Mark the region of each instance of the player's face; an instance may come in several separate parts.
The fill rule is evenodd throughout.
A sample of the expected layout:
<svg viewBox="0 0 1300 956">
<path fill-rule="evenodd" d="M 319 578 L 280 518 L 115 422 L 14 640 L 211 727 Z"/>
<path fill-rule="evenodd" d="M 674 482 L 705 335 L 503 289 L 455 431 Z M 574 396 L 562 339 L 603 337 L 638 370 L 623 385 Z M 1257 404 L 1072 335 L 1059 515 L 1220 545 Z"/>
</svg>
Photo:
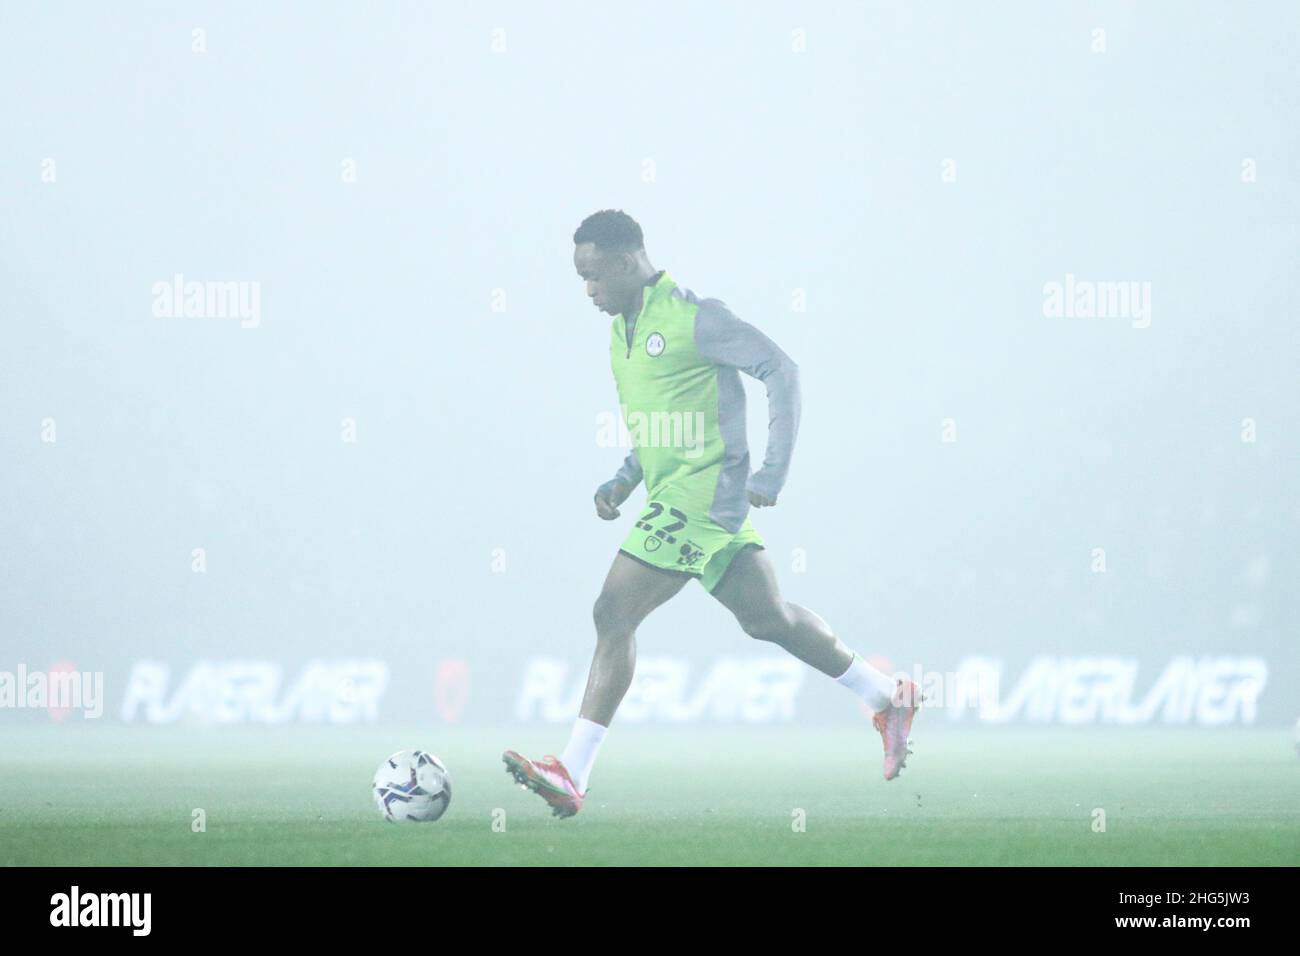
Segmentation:
<svg viewBox="0 0 1300 956">
<path fill-rule="evenodd" d="M 602 254 L 593 243 L 582 243 L 575 247 L 574 261 L 575 269 L 584 282 L 586 294 L 600 311 L 616 316 L 624 311 L 628 293 L 623 282 L 625 270 L 621 268 L 623 256 Z"/>
</svg>

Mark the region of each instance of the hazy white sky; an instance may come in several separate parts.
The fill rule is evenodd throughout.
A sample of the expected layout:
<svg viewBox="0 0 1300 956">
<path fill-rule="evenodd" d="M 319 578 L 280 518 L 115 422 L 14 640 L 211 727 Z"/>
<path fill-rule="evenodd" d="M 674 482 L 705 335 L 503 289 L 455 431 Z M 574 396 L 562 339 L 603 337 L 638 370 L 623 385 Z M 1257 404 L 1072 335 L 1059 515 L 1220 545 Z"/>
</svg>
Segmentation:
<svg viewBox="0 0 1300 956">
<path fill-rule="evenodd" d="M 625 453 L 596 443 L 598 416 L 618 407 L 607 360 L 608 320 L 588 304 L 571 264 L 573 228 L 594 209 L 621 207 L 642 222 L 652 263 L 771 334 L 803 369 L 804 418 L 790 479 L 777 509 L 756 513 L 788 597 L 815 608 L 852 643 L 901 659 L 951 660 L 965 653 L 1262 652 L 1295 675 L 1300 408 L 1297 389 L 1298 7 L 1256 4 L 1247 17 L 1217 3 L 633 4 L 4 4 L 0 14 L 0 626 L 6 651 L 95 662 L 274 650 L 286 659 L 359 650 L 514 661 L 524 649 L 583 659 L 592 639 L 588 610 L 627 525 L 597 521 L 590 497 Z M 695 587 L 644 625 L 642 646 L 704 657 L 750 650 L 721 610 Z M 257 284 L 257 321 L 156 316 L 154 287 L 174 278 Z M 1045 285 L 1129 281 L 1149 299 L 1146 313 L 1073 319 L 1045 314 Z M 751 391 L 751 441 L 760 459 L 765 421 L 761 390 Z M 196 547 L 206 548 L 208 573 L 190 571 Z M 1089 567 L 1100 546 L 1108 572 Z"/>
</svg>

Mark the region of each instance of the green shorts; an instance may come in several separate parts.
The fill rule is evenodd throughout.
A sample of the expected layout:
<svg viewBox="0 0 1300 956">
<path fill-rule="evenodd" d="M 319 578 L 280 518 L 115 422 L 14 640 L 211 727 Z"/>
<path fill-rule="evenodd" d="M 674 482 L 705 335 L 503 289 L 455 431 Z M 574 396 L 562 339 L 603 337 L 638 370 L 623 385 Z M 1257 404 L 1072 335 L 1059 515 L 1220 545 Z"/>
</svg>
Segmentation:
<svg viewBox="0 0 1300 956">
<path fill-rule="evenodd" d="M 706 590 L 713 592 L 735 555 L 747 546 L 764 547 L 764 542 L 747 517 L 739 530 L 733 533 L 711 521 L 706 514 L 680 507 L 666 498 L 650 498 L 619 550 L 641 562 L 660 569 L 686 574 L 699 578 Z"/>
</svg>

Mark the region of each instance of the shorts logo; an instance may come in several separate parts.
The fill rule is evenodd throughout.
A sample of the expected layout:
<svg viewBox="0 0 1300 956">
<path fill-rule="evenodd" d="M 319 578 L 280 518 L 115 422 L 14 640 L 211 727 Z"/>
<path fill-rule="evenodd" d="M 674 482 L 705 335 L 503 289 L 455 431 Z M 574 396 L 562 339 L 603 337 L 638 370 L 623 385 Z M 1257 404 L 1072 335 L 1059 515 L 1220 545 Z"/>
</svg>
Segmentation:
<svg viewBox="0 0 1300 956">
<path fill-rule="evenodd" d="M 677 564 L 687 567 L 692 567 L 698 563 L 703 556 L 703 549 L 690 540 L 682 544 L 680 550 L 680 555 Z"/>
<path fill-rule="evenodd" d="M 662 542 L 660 538 L 658 538 L 653 535 L 648 535 L 645 540 L 644 545 L 646 551 L 651 552 L 658 550 L 661 546 Z"/>
<path fill-rule="evenodd" d="M 666 347 L 666 342 L 662 334 L 658 332 L 653 332 L 647 337 L 646 344 L 646 353 L 652 357 L 656 357 L 662 354 Z"/>
</svg>

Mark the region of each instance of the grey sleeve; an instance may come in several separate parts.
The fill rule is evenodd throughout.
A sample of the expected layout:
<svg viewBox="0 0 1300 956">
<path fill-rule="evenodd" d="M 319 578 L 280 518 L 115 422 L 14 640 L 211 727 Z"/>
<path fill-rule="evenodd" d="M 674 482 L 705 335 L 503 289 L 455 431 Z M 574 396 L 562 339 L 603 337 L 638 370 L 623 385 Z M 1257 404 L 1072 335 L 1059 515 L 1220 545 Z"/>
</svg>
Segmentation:
<svg viewBox="0 0 1300 956">
<path fill-rule="evenodd" d="M 767 391 L 769 416 L 767 445 L 762 467 L 749 478 L 748 489 L 775 499 L 783 487 L 788 473 L 798 429 L 801 407 L 801 398 L 798 365 L 770 339 L 755 327 L 739 319 L 719 300 L 707 299 L 700 302 L 695 325 L 696 347 L 702 357 L 715 364 L 735 368 L 763 382 Z"/>
<path fill-rule="evenodd" d="M 615 475 L 614 480 L 622 482 L 633 488 L 642 480 L 643 472 L 634 449 L 627 456 L 623 464 Z"/>
</svg>

